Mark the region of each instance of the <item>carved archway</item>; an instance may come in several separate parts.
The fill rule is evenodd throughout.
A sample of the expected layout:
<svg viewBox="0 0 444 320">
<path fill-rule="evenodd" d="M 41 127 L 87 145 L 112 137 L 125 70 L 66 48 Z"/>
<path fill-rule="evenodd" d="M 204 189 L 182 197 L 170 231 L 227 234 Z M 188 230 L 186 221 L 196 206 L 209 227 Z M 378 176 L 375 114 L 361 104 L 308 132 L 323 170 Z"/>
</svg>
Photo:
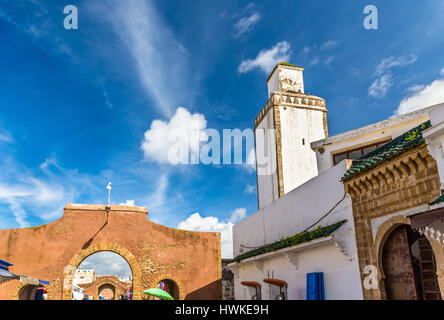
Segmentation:
<svg viewBox="0 0 444 320">
<path fill-rule="evenodd" d="M 382 299 L 387 299 L 386 276 L 383 264 L 383 255 L 385 244 L 393 233 L 402 226 L 407 226 L 411 231 L 411 222 L 409 218 L 400 215 L 391 218 L 384 222 L 378 229 L 375 240 L 375 250 L 379 280 L 379 287 Z M 442 248 L 438 248 L 442 244 L 438 244 L 429 237 L 422 236 L 424 240 L 417 240 L 419 241 L 423 241 L 422 248 L 424 248 L 424 241 L 428 243 L 433 256 L 437 258 L 435 260 L 437 286 L 442 296 L 443 278 L 440 270 L 440 266 L 442 262 L 439 256 Z M 423 291 L 422 294 L 426 294 Z"/>
<path fill-rule="evenodd" d="M 124 258 L 129 265 L 131 269 L 133 280 L 133 300 L 140 300 L 141 298 L 140 291 L 141 293 L 141 270 L 138 262 L 135 256 L 126 248 L 116 243 L 106 242 L 108 243 L 99 243 L 81 251 L 72 258 L 64 270 L 64 277 L 62 295 L 62 300 L 72 300 L 72 284 L 75 272 L 82 261 L 89 256 L 95 253 L 103 251 L 110 251 L 120 255 L 120 256 Z"/>
<path fill-rule="evenodd" d="M 392 232 L 397 228 L 402 225 L 411 225 L 410 221 L 405 217 L 400 215 L 391 218 L 386 221 L 382 223 L 378 229 L 375 239 L 375 250 L 377 265 L 378 274 L 379 278 L 379 287 L 381 299 L 387 299 L 386 294 L 385 281 L 386 277 L 384 271 L 382 263 L 383 248 L 386 241 Z"/>
</svg>

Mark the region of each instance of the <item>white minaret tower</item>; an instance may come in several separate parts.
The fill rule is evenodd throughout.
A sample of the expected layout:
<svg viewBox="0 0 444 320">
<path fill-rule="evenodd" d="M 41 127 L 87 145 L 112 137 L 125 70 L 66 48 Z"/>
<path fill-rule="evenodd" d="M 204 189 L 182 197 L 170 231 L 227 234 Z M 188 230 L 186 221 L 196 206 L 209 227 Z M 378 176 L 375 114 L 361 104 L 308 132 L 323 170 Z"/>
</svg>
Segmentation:
<svg viewBox="0 0 444 320">
<path fill-rule="evenodd" d="M 258 204 L 260 209 L 276 200 L 280 197 L 309 180 L 318 174 L 316 156 L 310 146 L 311 142 L 323 139 L 328 136 L 325 99 L 304 93 L 303 68 L 286 63 L 278 63 L 267 80 L 269 99 L 254 121 L 255 128 L 256 154 L 257 164 Z M 269 162 L 265 164 L 263 160 L 266 155 Z"/>
</svg>

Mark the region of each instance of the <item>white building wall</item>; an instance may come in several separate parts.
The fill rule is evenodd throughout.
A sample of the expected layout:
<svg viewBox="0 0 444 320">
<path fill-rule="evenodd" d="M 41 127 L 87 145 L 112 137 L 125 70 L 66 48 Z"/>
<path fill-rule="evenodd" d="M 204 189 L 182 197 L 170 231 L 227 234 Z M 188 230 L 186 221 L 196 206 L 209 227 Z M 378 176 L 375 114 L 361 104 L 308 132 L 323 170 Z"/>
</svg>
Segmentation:
<svg viewBox="0 0 444 320">
<path fill-rule="evenodd" d="M 261 130 L 265 130 L 265 138 L 267 142 L 267 149 L 265 152 L 269 151 L 268 160 L 272 163 L 268 166 L 265 166 L 264 169 L 258 169 L 257 172 L 258 198 L 259 209 L 271 203 L 275 200 L 279 198 L 277 169 L 276 146 L 275 136 L 271 134 L 270 129 L 274 129 L 274 115 L 272 108 L 258 125 L 256 131 Z M 258 159 L 258 147 L 255 148 L 256 155 L 256 159 Z M 258 142 L 255 131 L 255 133 L 256 144 Z"/>
<path fill-rule="evenodd" d="M 277 67 L 274 73 L 273 73 L 267 83 L 268 93 L 268 97 L 270 97 L 273 92 L 278 91 L 280 90 L 279 85 L 279 74 L 277 71 Z"/>
<path fill-rule="evenodd" d="M 314 141 L 311 145 L 312 149 L 316 150 L 317 166 L 320 173 L 334 166 L 333 155 L 345 151 L 357 148 L 374 143 L 395 138 L 425 121 L 429 120 L 428 108 L 386 120 L 360 128 L 323 139 L 324 140 Z M 323 153 L 320 152 L 320 148 L 324 149 Z"/>
<path fill-rule="evenodd" d="M 436 109 L 433 109 L 430 113 L 430 117 L 431 123 L 433 127 L 426 130 L 423 135 L 426 141 L 427 147 L 430 153 L 437 162 L 439 175 L 441 184 L 441 190 L 444 190 L 444 144 L 443 146 L 444 138 L 444 104 L 440 104 Z"/>
<path fill-rule="evenodd" d="M 355 272 L 357 267 L 355 263 L 351 262 L 332 244 L 321 247 L 319 247 L 303 251 L 297 254 L 298 264 L 297 268 L 292 264 L 288 262 L 287 258 L 283 255 L 266 260 L 264 264 L 261 272 L 251 262 L 240 269 L 235 277 L 235 296 L 237 300 L 251 299 L 246 286 L 241 285 L 241 281 L 246 280 L 258 282 L 262 284 L 262 288 L 261 292 L 263 300 L 270 300 L 270 292 L 269 285 L 263 282 L 263 278 L 274 278 L 286 281 L 289 284 L 287 293 L 289 300 L 306 300 L 306 274 L 313 272 L 324 272 L 324 278 L 325 300 L 332 300 L 336 299 L 343 300 L 359 300 L 363 299 L 359 272 Z"/>
<path fill-rule="evenodd" d="M 362 293 L 357 254 L 351 200 L 347 195 L 344 200 L 325 218 L 318 225 L 325 226 L 347 219 L 346 223 L 335 232 L 335 238 L 347 253 L 348 257 L 342 254 L 335 246 L 330 244 L 320 247 L 308 249 L 297 253 L 298 269 L 288 261 L 285 256 L 268 258 L 264 263 L 262 272 L 252 263 L 231 265 L 235 278 L 235 291 L 236 299 L 244 299 L 248 297 L 240 281 L 256 281 L 263 284 L 262 296 L 266 300 L 267 294 L 263 279 L 272 272 L 274 277 L 287 281 L 289 285 L 289 299 L 304 299 L 306 287 L 305 278 L 307 272 L 324 272 L 324 280 L 327 299 L 362 299 Z M 346 172 L 346 160 L 333 168 L 310 180 L 269 205 L 246 218 L 233 227 L 233 251 L 235 256 L 252 249 L 241 249 L 241 245 L 249 247 L 257 247 L 274 242 L 299 233 L 311 225 L 333 208 L 345 196 L 343 184 L 338 180 Z"/>
<path fill-rule="evenodd" d="M 311 148 L 310 143 L 325 138 L 323 112 L 319 111 L 279 106 L 281 130 L 282 156 L 283 179 L 284 185 L 284 193 L 287 193 L 312 178 L 318 174 L 317 165 L 316 154 Z"/>
</svg>

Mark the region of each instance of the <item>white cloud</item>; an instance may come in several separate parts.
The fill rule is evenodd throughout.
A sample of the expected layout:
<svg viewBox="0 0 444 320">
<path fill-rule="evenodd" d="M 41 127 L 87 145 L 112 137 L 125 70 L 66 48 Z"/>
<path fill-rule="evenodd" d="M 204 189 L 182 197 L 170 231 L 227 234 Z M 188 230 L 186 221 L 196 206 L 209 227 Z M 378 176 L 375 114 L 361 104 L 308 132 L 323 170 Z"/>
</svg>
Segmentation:
<svg viewBox="0 0 444 320">
<path fill-rule="evenodd" d="M 383 97 L 387 92 L 392 85 L 392 78 L 391 74 L 386 74 L 376 79 L 369 88 L 368 91 L 369 95 L 376 98 L 379 97 Z"/>
<path fill-rule="evenodd" d="M 239 37 L 243 34 L 251 30 L 254 25 L 261 19 L 261 15 L 257 12 L 253 12 L 253 13 L 247 16 L 243 17 L 233 25 L 236 30 L 235 38 Z"/>
<path fill-rule="evenodd" d="M 390 56 L 392 57 L 385 58 L 380 62 L 376 68 L 375 73 L 376 78 L 368 90 L 369 95 L 375 98 L 380 98 L 386 95 L 386 94 L 393 84 L 393 77 L 392 68 L 397 67 L 403 67 L 412 64 L 417 61 L 417 55 L 410 55 L 409 57 L 403 56 L 396 57 Z"/>
<path fill-rule="evenodd" d="M 427 86 L 424 85 L 413 85 L 409 87 L 406 90 L 406 92 L 411 93 L 415 93 L 422 90 Z"/>
<path fill-rule="evenodd" d="M 320 50 L 327 50 L 331 49 L 335 47 L 339 44 L 339 42 L 335 40 L 330 40 L 324 43 L 320 46 Z"/>
<path fill-rule="evenodd" d="M 440 71 L 440 75 L 444 75 L 444 69 L 443 67 Z"/>
<path fill-rule="evenodd" d="M 194 92 L 191 88 L 193 80 L 197 79 L 189 66 L 189 54 L 183 45 L 175 38 L 174 34 L 162 20 L 156 11 L 151 1 L 138 0 L 130 1 L 115 1 L 103 9 L 106 14 L 111 13 L 109 18 L 113 25 L 115 30 L 120 36 L 135 61 L 135 67 L 137 71 L 142 85 L 153 99 L 158 110 L 165 116 L 170 116 L 177 106 L 192 102 Z M 110 6 L 114 9 L 109 10 Z"/>
<path fill-rule="evenodd" d="M 325 61 L 326 62 L 324 62 L 326 66 L 327 64 L 327 67 L 330 67 L 331 63 L 333 62 L 334 58 L 333 56 L 329 56 Z"/>
<path fill-rule="evenodd" d="M 113 252 L 107 251 L 101 251 L 103 252 L 98 252 L 91 255 L 81 262 L 78 269 L 94 269 L 97 276 L 111 275 L 115 275 L 121 277 L 126 277 L 131 276 L 131 269 L 129 265 L 123 257 Z"/>
<path fill-rule="evenodd" d="M 12 135 L 8 132 L 7 131 L 4 131 L 0 132 L 0 142 L 12 143 L 13 141 Z"/>
<path fill-rule="evenodd" d="M 291 54 L 289 53 L 291 46 L 287 41 L 281 41 L 269 49 L 264 49 L 259 52 L 255 59 L 249 59 L 242 62 L 237 70 L 241 73 L 244 73 L 256 68 L 258 68 L 267 73 L 271 72 L 277 63 L 289 60 Z"/>
<path fill-rule="evenodd" d="M 246 208 L 238 208 L 233 211 L 229 221 L 233 223 L 235 223 L 241 220 L 246 217 Z"/>
<path fill-rule="evenodd" d="M 320 61 L 318 56 L 314 56 L 310 61 L 308 65 L 309 67 L 312 66 L 313 66 L 319 63 L 319 61 Z"/>
<path fill-rule="evenodd" d="M 169 121 L 155 120 L 151 123 L 150 129 L 145 132 L 143 141 L 141 147 L 144 153 L 145 159 L 150 159 L 159 163 L 169 163 L 174 164 L 170 158 L 170 152 L 177 150 L 186 150 L 186 154 L 198 155 L 199 151 L 199 146 L 192 142 L 192 137 L 198 134 L 201 141 L 205 141 L 209 138 L 205 132 L 207 122 L 204 115 L 198 113 L 192 114 L 185 108 L 179 107 Z M 182 133 L 179 137 L 175 134 Z"/>
<path fill-rule="evenodd" d="M 135 206 L 135 200 L 127 200 L 124 202 L 119 204 L 119 205 L 128 206 Z"/>
<path fill-rule="evenodd" d="M 150 208 L 156 208 L 161 206 L 166 203 L 166 194 L 169 181 L 168 180 L 168 175 L 166 174 L 162 174 L 156 183 L 156 187 L 154 193 L 151 194 L 148 199 L 148 204 Z"/>
<path fill-rule="evenodd" d="M 221 232 L 221 252 L 223 258 L 233 258 L 232 228 L 236 222 L 246 216 L 246 208 L 239 208 L 233 211 L 229 221 L 225 222 L 221 221 L 216 217 L 211 216 L 209 217 L 201 217 L 199 213 L 197 212 L 191 215 L 185 220 L 179 223 L 177 227 L 178 229 L 194 231 L 209 232 Z"/>
<path fill-rule="evenodd" d="M 411 95 L 406 97 L 403 99 L 395 112 L 396 116 L 397 115 L 405 114 L 417 110 L 441 103 L 444 103 L 444 80 L 439 79 L 434 81 L 430 84 L 426 86 L 421 90 L 415 92 Z"/>
<path fill-rule="evenodd" d="M 93 186 L 88 176 L 81 174 L 76 170 L 67 170 L 58 165 L 55 158 L 46 159 L 37 170 L 31 170 L 16 162 L 4 154 L 0 166 L 0 203 L 7 206 L 20 227 L 27 227 L 30 225 L 28 221 L 29 212 L 44 220 L 50 220 L 58 217 L 63 214 L 63 209 L 67 202 L 72 202 L 77 199 L 87 188 L 89 195 L 98 189 Z"/>
<path fill-rule="evenodd" d="M 412 55 L 409 57 L 403 56 L 397 57 L 393 57 L 393 56 L 386 58 L 384 58 L 376 68 L 376 75 L 380 76 L 381 75 L 382 75 L 386 72 L 394 67 L 403 67 L 413 63 L 417 61 L 417 57 L 416 55 Z"/>
<path fill-rule="evenodd" d="M 246 189 L 245 187 L 244 193 L 249 194 L 255 193 L 254 192 L 256 189 L 256 187 L 252 185 L 248 184 L 247 183 Z"/>
<path fill-rule="evenodd" d="M 110 108 L 114 107 L 113 106 L 109 99 L 108 93 L 105 90 L 104 92 L 105 104 Z"/>
</svg>

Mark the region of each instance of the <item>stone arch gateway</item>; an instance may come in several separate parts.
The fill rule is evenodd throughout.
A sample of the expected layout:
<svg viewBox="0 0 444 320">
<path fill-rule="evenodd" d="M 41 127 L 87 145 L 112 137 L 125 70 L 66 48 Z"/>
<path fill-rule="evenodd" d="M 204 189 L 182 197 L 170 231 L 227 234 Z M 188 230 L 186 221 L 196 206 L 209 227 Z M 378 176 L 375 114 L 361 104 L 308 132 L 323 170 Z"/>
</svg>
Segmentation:
<svg viewBox="0 0 444 320">
<path fill-rule="evenodd" d="M 69 264 L 64 269 L 63 294 L 62 298 L 69 301 L 72 297 L 72 281 L 76 270 L 82 261 L 95 253 L 105 251 L 110 251 L 118 254 L 123 257 L 130 266 L 133 277 L 133 283 L 134 299 L 139 300 L 142 289 L 141 278 L 141 270 L 138 262 L 135 256 L 127 249 L 116 243 L 111 243 L 99 243 L 94 246 L 90 246 L 88 249 L 82 250 L 72 258 Z"/>
<path fill-rule="evenodd" d="M 72 299 L 71 289 L 73 273 L 82 260 L 95 252 L 104 251 L 112 251 L 122 256 L 130 265 L 133 276 L 133 299 L 143 299 L 141 291 L 148 288 L 160 278 L 167 274 L 173 274 L 180 287 L 180 299 L 221 299 L 221 253 L 220 234 L 211 232 L 198 232 L 179 230 L 157 224 L 147 219 L 147 209 L 143 207 L 127 206 L 111 206 L 109 211 L 104 205 L 67 204 L 60 219 L 41 226 L 26 228 L 0 230 L 0 257 L 15 264 L 10 271 L 22 274 L 29 274 L 37 278 L 46 280 L 52 283 L 47 287 L 49 300 Z M 20 285 L 18 279 L 0 285 L 0 299 L 10 299 Z"/>
</svg>

